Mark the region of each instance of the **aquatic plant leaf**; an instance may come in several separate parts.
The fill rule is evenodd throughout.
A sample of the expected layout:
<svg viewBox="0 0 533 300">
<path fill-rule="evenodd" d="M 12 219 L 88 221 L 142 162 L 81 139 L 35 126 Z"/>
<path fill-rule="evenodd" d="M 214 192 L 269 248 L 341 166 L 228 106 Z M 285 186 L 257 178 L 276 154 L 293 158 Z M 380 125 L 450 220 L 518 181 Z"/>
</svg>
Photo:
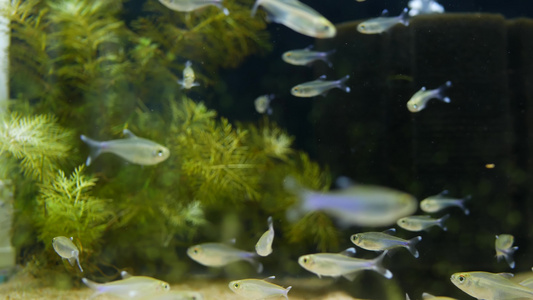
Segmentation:
<svg viewBox="0 0 533 300">
<path fill-rule="evenodd" d="M 112 212 L 108 210 L 106 200 L 95 197 L 90 194 L 91 190 L 95 185 L 97 179 L 83 175 L 84 168 L 83 165 L 74 170 L 72 174 L 67 178 L 62 170 L 58 170 L 54 179 L 48 183 L 44 183 L 39 186 L 39 195 L 37 198 L 37 207 L 35 211 L 35 219 L 38 226 L 38 237 L 47 247 L 51 247 L 52 238 L 56 236 L 62 236 L 73 237 L 83 245 L 83 251 L 88 252 L 93 251 L 107 227 L 107 222 L 112 218 Z"/>
<path fill-rule="evenodd" d="M 38 181 L 48 181 L 59 166 L 60 162 L 68 157 L 72 141 L 72 131 L 65 129 L 58 125 L 56 119 L 48 115 L 41 115 L 29 117 L 23 117 L 15 113 L 3 118 L 0 130 L 0 155 L 6 155 L 3 153 L 8 153 L 20 161 L 20 165 L 25 175 L 29 176 Z"/>
</svg>

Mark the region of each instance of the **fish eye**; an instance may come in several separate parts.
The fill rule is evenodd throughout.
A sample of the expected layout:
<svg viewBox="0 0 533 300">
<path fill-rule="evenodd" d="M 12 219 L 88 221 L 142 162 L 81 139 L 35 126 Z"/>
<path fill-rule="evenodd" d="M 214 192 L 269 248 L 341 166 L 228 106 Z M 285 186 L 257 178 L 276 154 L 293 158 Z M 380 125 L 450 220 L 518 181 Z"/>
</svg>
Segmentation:
<svg viewBox="0 0 533 300">
<path fill-rule="evenodd" d="M 460 283 L 463 283 L 465 280 L 465 276 L 463 275 L 459 275 L 458 279 Z"/>
<path fill-rule="evenodd" d="M 303 262 L 306 263 L 310 260 L 306 257 L 304 259 L 303 257 Z"/>
<path fill-rule="evenodd" d="M 235 283 L 234 286 L 234 288 L 239 288 L 240 284 L 239 286 L 239 283 Z"/>
<path fill-rule="evenodd" d="M 418 108 L 418 105 L 417 104 L 413 104 L 413 108 Z"/>
<path fill-rule="evenodd" d="M 168 283 L 163 283 L 162 285 L 164 290 L 166 290 L 170 289 L 170 287 Z"/>
<path fill-rule="evenodd" d="M 157 155 L 160 156 L 164 155 L 163 154 L 163 149 L 162 151 L 161 149 L 157 151 Z"/>
<path fill-rule="evenodd" d="M 199 253 L 199 249 L 198 248 L 194 248 L 193 251 L 194 254 L 198 254 Z"/>
</svg>

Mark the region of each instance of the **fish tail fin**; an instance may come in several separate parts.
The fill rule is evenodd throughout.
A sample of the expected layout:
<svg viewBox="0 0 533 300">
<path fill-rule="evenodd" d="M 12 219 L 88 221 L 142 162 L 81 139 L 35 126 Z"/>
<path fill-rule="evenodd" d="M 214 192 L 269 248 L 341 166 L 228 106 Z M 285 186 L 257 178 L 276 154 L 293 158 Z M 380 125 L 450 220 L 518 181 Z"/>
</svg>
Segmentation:
<svg viewBox="0 0 533 300">
<path fill-rule="evenodd" d="M 301 199 L 286 210 L 286 217 L 289 222 L 295 222 L 303 216 L 307 212 L 303 206 L 303 199 Z M 296 178 L 290 175 L 286 176 L 283 182 L 284 189 L 290 193 L 301 197 L 305 192 L 305 190 L 296 179 Z"/>
<path fill-rule="evenodd" d="M 442 85 L 438 88 L 438 99 L 446 103 L 450 103 L 451 101 L 451 99 L 445 95 L 445 93 L 451 86 L 452 88 L 452 82 L 450 81 L 448 81 Z"/>
<path fill-rule="evenodd" d="M 286 288 L 283 294 L 283 295 L 287 300 L 289 299 L 288 297 L 288 293 L 292 288 L 292 286 L 290 286 Z"/>
<path fill-rule="evenodd" d="M 444 223 L 450 216 L 451 215 L 447 214 L 445 215 L 439 219 L 437 221 L 437 225 L 441 227 L 444 231 L 447 231 L 447 227 L 444 224 Z"/>
<path fill-rule="evenodd" d="M 90 153 L 86 161 L 86 165 L 89 166 L 93 160 L 101 154 L 102 150 L 102 142 L 97 141 L 89 138 L 84 135 L 81 135 L 80 137 L 82 141 L 86 143 L 90 148 Z"/>
<path fill-rule="evenodd" d="M 86 286 L 95 291 L 91 297 L 88 299 L 92 299 L 103 293 L 102 289 L 101 288 L 101 284 L 97 283 L 86 278 L 82 278 L 82 281 Z"/>
<path fill-rule="evenodd" d="M 510 268 L 514 269 L 515 267 L 515 262 L 513 256 L 515 251 L 518 250 L 518 246 L 516 246 L 509 249 L 505 252 L 504 257 L 508 264 L 509 264 Z"/>
<path fill-rule="evenodd" d="M 376 271 L 377 272 L 383 276 L 388 279 L 392 278 L 393 276 L 392 272 L 384 267 L 382 263 L 385 256 L 387 255 L 388 251 L 384 251 L 384 252 L 372 261 L 372 270 Z"/>
<path fill-rule="evenodd" d="M 415 246 L 422 240 L 422 238 L 421 236 L 417 236 L 413 238 L 409 240 L 408 239 L 407 248 L 415 258 L 417 258 L 419 257 L 419 253 Z"/>
<path fill-rule="evenodd" d="M 460 207 L 463 211 L 465 215 L 469 215 L 470 211 L 469 210 L 465 205 L 465 202 L 469 201 L 472 198 L 471 195 L 469 195 L 467 196 L 462 199 L 461 199 L 460 203 Z"/>
<path fill-rule="evenodd" d="M 333 65 L 330 60 L 330 56 L 336 53 L 336 49 L 334 49 L 324 53 L 324 55 L 320 58 L 326 63 L 327 63 L 330 68 L 333 68 Z"/>
<path fill-rule="evenodd" d="M 262 273 L 263 271 L 263 264 L 257 260 L 257 255 L 254 253 L 250 253 L 250 255 L 244 258 L 247 261 L 253 266 L 256 268 L 257 273 Z"/>
<path fill-rule="evenodd" d="M 229 10 L 227 8 L 223 6 L 221 2 L 223 2 L 221 1 L 219 2 L 217 2 L 216 5 L 219 9 L 221 9 L 224 15 L 228 16 L 229 14 Z"/>
<path fill-rule="evenodd" d="M 406 7 L 399 16 L 399 20 L 403 25 L 408 26 L 409 24 L 409 9 Z"/>
<path fill-rule="evenodd" d="M 350 86 L 349 88 L 346 84 L 346 82 L 350 77 L 350 75 L 346 75 L 346 76 L 338 80 L 338 88 L 342 89 L 343 90 L 348 93 L 351 91 Z"/>
<path fill-rule="evenodd" d="M 260 4 L 261 0 L 256 0 L 253 7 L 252 8 L 251 13 L 251 17 L 254 17 Z"/>
<path fill-rule="evenodd" d="M 80 258 L 76 259 L 77 263 L 78 266 L 81 272 L 83 272 L 83 270 L 80 264 L 79 259 Z"/>
</svg>

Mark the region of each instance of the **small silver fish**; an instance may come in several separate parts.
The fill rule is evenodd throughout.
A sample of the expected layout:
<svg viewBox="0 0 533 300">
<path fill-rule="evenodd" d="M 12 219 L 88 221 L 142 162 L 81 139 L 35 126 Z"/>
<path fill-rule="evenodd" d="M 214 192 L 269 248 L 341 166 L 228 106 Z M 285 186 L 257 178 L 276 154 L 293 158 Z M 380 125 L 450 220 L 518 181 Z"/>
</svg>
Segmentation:
<svg viewBox="0 0 533 300">
<path fill-rule="evenodd" d="M 284 287 L 263 280 L 255 279 L 245 279 L 241 280 L 231 281 L 228 286 L 233 292 L 250 300 L 271 298 L 283 296 L 284 298 L 288 300 L 288 293 L 292 287 L 282 288 Z M 275 275 L 267 278 L 270 279 L 274 279 Z"/>
<path fill-rule="evenodd" d="M 143 276 L 132 276 L 124 272 L 122 273 L 124 279 L 114 281 L 106 283 L 97 283 L 86 278 L 82 278 L 83 283 L 95 291 L 91 298 L 93 298 L 101 294 L 109 294 L 124 299 L 140 298 L 170 290 L 169 284 L 163 281 L 151 277 Z"/>
<path fill-rule="evenodd" d="M 409 10 L 409 14 L 410 16 L 414 16 L 422 14 L 427 14 L 444 13 L 444 7 L 437 2 L 433 0 L 410 0 L 408 3 Z"/>
<path fill-rule="evenodd" d="M 82 268 L 79 261 L 79 250 L 72 241 L 73 240 L 72 236 L 70 239 L 66 237 L 62 236 L 52 238 L 52 245 L 57 254 L 63 259 L 68 260 L 71 266 L 74 266 L 74 262 L 76 262 L 81 272 L 83 272 Z"/>
<path fill-rule="evenodd" d="M 293 87 L 291 90 L 291 95 L 299 97 L 314 97 L 320 95 L 326 95 L 328 91 L 334 88 L 338 88 L 343 90 L 349 94 L 351 88 L 345 85 L 346 81 L 351 77 L 348 75 L 338 80 L 332 81 L 326 81 L 326 75 L 322 75 L 316 80 L 308 82 L 303 83 Z"/>
<path fill-rule="evenodd" d="M 258 273 L 261 273 L 263 268 L 262 264 L 256 261 L 257 254 L 240 250 L 224 244 L 218 243 L 206 243 L 189 247 L 186 254 L 192 259 L 205 266 L 212 267 L 221 267 L 234 262 L 243 260 L 247 261 L 256 267 Z"/>
<path fill-rule="evenodd" d="M 409 26 L 408 10 L 406 7 L 399 16 L 393 17 L 386 17 L 388 11 L 386 10 L 382 11 L 382 16 L 365 21 L 361 23 L 357 26 L 357 30 L 361 33 L 366 34 L 379 34 L 384 32 L 388 30 L 395 25 L 399 23 L 404 24 L 402 25 Z"/>
<path fill-rule="evenodd" d="M 330 62 L 329 57 L 337 51 L 335 49 L 327 52 L 312 51 L 310 47 L 304 49 L 287 51 L 288 52 L 283 53 L 282 57 L 283 61 L 293 65 L 297 65 L 301 66 L 304 65 L 310 66 L 314 62 L 319 60 L 323 61 L 328 64 L 329 67 L 332 67 L 332 63 Z"/>
<path fill-rule="evenodd" d="M 262 114 L 266 112 L 268 115 L 272 114 L 272 109 L 270 106 L 271 101 L 276 97 L 272 94 L 268 94 L 266 95 L 262 95 L 255 99 L 254 101 L 254 105 L 257 112 Z"/>
<path fill-rule="evenodd" d="M 190 12 L 202 8 L 206 6 L 213 5 L 221 9 L 225 15 L 229 15 L 228 9 L 221 5 L 222 0 L 159 0 L 162 4 L 171 9 L 176 11 L 185 12 Z"/>
<path fill-rule="evenodd" d="M 513 299 L 533 299 L 533 289 L 515 283 L 510 280 L 514 274 L 506 273 L 470 272 L 454 273 L 450 279 L 453 284 L 469 295 L 478 299 L 490 300 Z"/>
<path fill-rule="evenodd" d="M 192 68 L 192 63 L 191 61 L 187 61 L 185 65 L 185 67 L 183 71 L 183 80 L 178 80 L 177 82 L 185 89 L 189 89 L 196 86 L 199 86 L 199 83 L 195 82 L 195 74 L 193 69 Z"/>
<path fill-rule="evenodd" d="M 376 227 L 389 226 L 395 224 L 398 219 L 413 214 L 416 210 L 418 205 L 416 199 L 411 195 L 407 193 L 389 188 L 380 186 L 358 184 L 347 186 L 339 190 L 326 192 L 309 190 L 300 186 L 295 179 L 289 176 L 284 181 L 284 186 L 288 191 L 297 195 L 301 200 L 287 211 L 287 218 L 291 221 L 295 221 L 300 217 L 307 213 L 317 211 L 321 211 L 335 219 L 340 226 L 344 227 L 353 226 Z"/>
<path fill-rule="evenodd" d="M 496 255 L 498 262 L 503 256 L 511 268 L 515 268 L 515 262 L 513 258 L 514 252 L 518 250 L 518 246 L 513 247 L 514 240 L 514 236 L 509 234 L 501 234 L 496 236 L 495 245 Z"/>
<path fill-rule="evenodd" d="M 419 258 L 419 253 L 415 247 L 417 243 L 421 241 L 423 237 L 419 236 L 415 237 L 409 240 L 401 239 L 390 234 L 395 234 L 396 230 L 392 228 L 382 232 L 372 232 L 358 233 L 351 236 L 351 241 L 356 245 L 366 250 L 375 251 L 381 251 L 388 250 L 396 248 L 401 247 L 408 249 L 415 258 Z"/>
<path fill-rule="evenodd" d="M 449 192 L 445 190 L 439 194 L 428 197 L 420 202 L 420 208 L 425 212 L 429 213 L 433 213 L 438 212 L 446 208 L 455 206 L 461 208 L 465 215 L 469 215 L 469 210 L 465 207 L 465 202 L 471 198 L 470 195 L 463 198 L 462 199 L 445 197 Z"/>
<path fill-rule="evenodd" d="M 267 256 L 271 254 L 273 250 L 272 249 L 272 245 L 274 238 L 275 233 L 274 231 L 273 224 L 273 220 L 271 216 L 268 219 L 268 223 L 269 229 L 260 237 L 259 241 L 255 244 L 256 253 L 261 256 Z"/>
<path fill-rule="evenodd" d="M 448 214 L 439 219 L 435 219 L 425 215 L 414 216 L 410 216 L 402 218 L 397 221 L 397 225 L 406 230 L 411 231 L 418 231 L 427 230 L 433 226 L 439 226 L 445 231 L 448 229 L 444 225 L 444 221 L 448 219 L 450 215 Z"/>
<path fill-rule="evenodd" d="M 202 294 L 198 292 L 192 291 L 174 291 L 170 290 L 172 291 L 165 291 L 152 294 L 148 295 L 145 297 L 140 298 L 136 298 L 134 299 L 143 300 L 203 300 L 204 298 Z"/>
<path fill-rule="evenodd" d="M 452 86 L 451 80 L 447 82 L 438 88 L 431 90 L 427 90 L 424 86 L 417 92 L 413 95 L 407 103 L 407 107 L 409 111 L 414 113 L 423 110 L 429 100 L 435 98 L 440 100 L 446 103 L 450 103 L 451 102 L 450 98 L 444 95 L 445 91 Z"/>
<path fill-rule="evenodd" d="M 441 296 L 435 296 L 424 292 L 422 295 L 422 299 L 427 300 L 427 299 L 438 300 L 457 300 L 457 299 L 449 297 Z"/>
<path fill-rule="evenodd" d="M 90 154 L 86 162 L 87 166 L 102 153 L 112 153 L 121 157 L 130 162 L 142 165 L 153 165 L 161 162 L 167 159 L 170 153 L 169 149 L 152 141 L 135 136 L 132 132 L 125 128 L 123 132 L 128 138 L 124 139 L 104 141 L 99 141 L 93 140 L 81 134 L 80 139 L 90 146 Z"/>
<path fill-rule="evenodd" d="M 319 13 L 310 7 L 296 0 L 256 0 L 251 13 L 252 17 L 254 16 L 259 6 L 262 6 L 268 14 L 267 20 L 284 25 L 297 32 L 311 37 L 320 38 L 330 38 L 336 36 L 336 29 L 334 25 Z"/>
<path fill-rule="evenodd" d="M 389 279 L 393 276 L 391 272 L 382 266 L 382 261 L 388 251 L 384 251 L 381 255 L 374 259 L 369 260 L 356 258 L 351 257 L 345 254 L 350 252 L 355 253 L 355 248 L 353 251 L 349 251 L 352 247 L 343 253 L 326 253 L 310 254 L 299 257 L 298 263 L 305 269 L 320 276 L 326 276 L 337 277 L 342 276 L 351 281 L 353 280 L 358 272 L 365 270 L 371 270 L 376 272 Z"/>
</svg>

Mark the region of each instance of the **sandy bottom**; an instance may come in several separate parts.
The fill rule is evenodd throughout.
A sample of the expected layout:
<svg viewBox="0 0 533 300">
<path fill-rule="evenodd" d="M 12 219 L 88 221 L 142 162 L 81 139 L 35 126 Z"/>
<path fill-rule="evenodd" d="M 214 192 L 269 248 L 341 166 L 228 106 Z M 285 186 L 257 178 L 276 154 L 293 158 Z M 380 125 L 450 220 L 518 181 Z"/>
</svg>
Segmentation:
<svg viewBox="0 0 533 300">
<path fill-rule="evenodd" d="M 28 275 L 17 276 L 6 283 L 0 284 L 0 299 L 23 299 L 27 300 L 40 299 L 74 300 L 89 299 L 93 293 L 89 288 L 84 288 L 68 290 L 61 290 L 51 287 L 47 287 L 43 286 L 42 282 Z M 228 287 L 229 281 L 218 280 L 216 281 L 195 280 L 184 283 L 172 285 L 170 290 L 195 291 L 202 293 L 206 300 L 212 299 L 221 300 L 231 299 L 233 300 L 244 299 L 230 291 Z M 307 288 L 294 289 L 289 292 L 289 299 L 294 300 L 352 300 L 356 299 L 340 291 L 329 291 L 322 281 L 322 283 L 312 281 L 306 283 L 314 286 L 315 288 L 305 289 Z M 92 299 L 99 300 L 113 300 L 120 299 L 113 296 L 100 295 Z M 271 299 L 284 299 L 283 297 L 279 297 Z"/>
</svg>

